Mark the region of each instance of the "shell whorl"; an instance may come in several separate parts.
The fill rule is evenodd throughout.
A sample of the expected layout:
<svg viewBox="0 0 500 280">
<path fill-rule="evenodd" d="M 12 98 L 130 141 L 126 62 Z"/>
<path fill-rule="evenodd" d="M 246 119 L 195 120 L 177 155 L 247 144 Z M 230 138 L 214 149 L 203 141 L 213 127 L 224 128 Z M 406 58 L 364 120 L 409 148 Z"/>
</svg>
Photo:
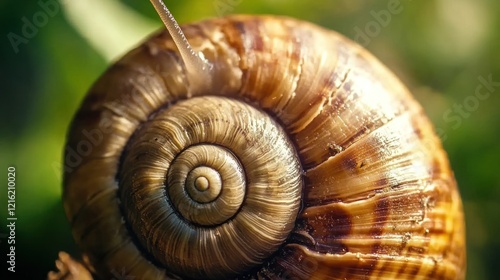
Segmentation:
<svg viewBox="0 0 500 280">
<path fill-rule="evenodd" d="M 464 277 L 465 250 L 462 206 L 454 178 L 440 143 L 421 108 L 397 78 L 361 47 L 334 32 L 303 22 L 281 17 L 233 16 L 184 26 L 183 30 L 192 46 L 213 64 L 211 86 L 204 91 L 191 91 L 182 61 L 169 35 L 163 32 L 157 34 L 109 68 L 91 89 L 72 123 L 65 152 L 64 205 L 77 242 L 89 259 L 96 273 L 103 277 L 111 276 L 111 271 L 122 271 L 141 279 L 227 277 L 278 279 L 405 279 L 427 278 L 460 279 Z M 250 207 L 259 209 L 251 219 L 260 219 L 256 226 L 249 226 L 255 233 L 241 233 L 239 240 L 216 237 L 212 230 L 221 228 L 227 223 L 235 225 Z M 208 261 L 199 244 L 203 234 L 213 241 L 234 242 L 233 246 L 213 249 L 221 254 L 218 262 Z M 232 195 L 228 202 L 230 210 L 220 210 L 221 217 L 203 213 L 207 211 L 219 212 L 216 205 L 228 192 Z M 275 167 L 253 172 L 259 179 L 271 181 L 253 184 L 252 170 L 262 165 L 258 160 L 275 163 Z M 259 227 L 271 228 L 283 226 L 283 233 L 262 237 Z M 237 133 L 229 134 L 230 128 L 218 126 L 238 121 Z M 235 180 L 235 192 L 225 189 L 227 179 Z M 284 161 L 292 163 L 285 173 L 276 169 Z M 174 227 L 183 228 L 195 235 L 172 233 Z M 253 204 L 252 192 L 260 192 L 260 204 Z M 181 219 L 168 226 L 161 223 L 175 216 Z M 251 136 L 245 133 L 255 128 L 259 134 Z M 244 263 L 235 263 L 236 256 L 243 256 Z M 186 244 L 195 244 L 194 249 L 184 249 Z M 262 151 L 246 149 L 245 144 Z M 261 252 L 263 247 L 270 247 L 271 251 Z M 284 205 L 292 206 L 287 210 L 280 209 Z M 191 207 L 200 215 L 188 212 Z M 279 172 L 278 177 L 266 177 Z"/>
<path fill-rule="evenodd" d="M 148 252 L 176 274 L 191 278 L 218 279 L 237 276 L 239 271 L 246 271 L 261 263 L 281 246 L 293 228 L 299 208 L 302 188 L 301 169 L 294 149 L 283 130 L 269 116 L 244 103 L 217 97 L 197 97 L 179 103 L 159 112 L 137 131 L 124 155 L 122 170 L 118 175 L 123 209 L 134 232 Z"/>
</svg>

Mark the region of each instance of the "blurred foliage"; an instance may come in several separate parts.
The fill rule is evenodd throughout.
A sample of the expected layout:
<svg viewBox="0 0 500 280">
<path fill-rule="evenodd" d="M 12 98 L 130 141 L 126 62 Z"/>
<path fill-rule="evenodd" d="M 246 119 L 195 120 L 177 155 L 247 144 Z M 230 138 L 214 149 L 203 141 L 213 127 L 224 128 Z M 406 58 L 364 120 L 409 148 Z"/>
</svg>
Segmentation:
<svg viewBox="0 0 500 280">
<path fill-rule="evenodd" d="M 494 87 L 488 98 L 474 103 L 475 90 L 481 83 L 481 77 L 500 82 L 500 32 L 500 2 L 492 0 L 449 0 L 421 1 L 401 0 L 397 13 L 390 13 L 390 20 L 377 19 L 382 11 L 389 11 L 392 0 L 369 1 L 353 0 L 322 0 L 313 2 L 273 0 L 263 1 L 192 0 L 188 1 L 167 1 L 178 21 L 182 23 L 232 13 L 280 14 L 307 20 L 337 31 L 363 44 L 400 77 L 421 103 L 440 133 L 456 176 L 463 199 L 467 223 L 468 269 L 467 279 L 492 279 L 499 273 L 500 245 L 500 225 L 498 216 L 500 212 L 500 177 L 498 173 L 500 150 L 497 140 L 500 135 L 498 86 Z M 86 91 L 109 64 L 70 23 L 62 8 L 48 19 L 27 42 L 19 45 L 17 54 L 8 37 L 8 33 L 22 34 L 23 17 L 29 20 L 42 8 L 36 0 L 21 4 L 13 1 L 0 0 L 1 55 L 0 66 L 0 150 L 1 182 L 7 182 L 7 166 L 14 165 L 17 169 L 17 274 L 39 279 L 52 269 L 59 249 L 78 255 L 61 202 L 61 181 L 60 166 L 67 128 Z M 159 28 L 160 22 L 148 1 L 121 0 L 123 4 L 157 23 Z M 6 189 L 0 192 L 2 225 L 6 221 Z M 129 22 L 121 22 L 122 32 L 126 37 Z M 462 104 L 471 109 L 462 114 L 456 109 Z M 220 6 L 220 3 L 238 3 L 234 7 Z M 60 4 L 69 5 L 74 0 L 60 0 Z M 2 259 L 6 241 L 1 239 Z M 364 30 L 366 37 L 360 37 L 358 30 Z M 95 4 L 94 10 L 100 10 L 99 4 Z"/>
</svg>

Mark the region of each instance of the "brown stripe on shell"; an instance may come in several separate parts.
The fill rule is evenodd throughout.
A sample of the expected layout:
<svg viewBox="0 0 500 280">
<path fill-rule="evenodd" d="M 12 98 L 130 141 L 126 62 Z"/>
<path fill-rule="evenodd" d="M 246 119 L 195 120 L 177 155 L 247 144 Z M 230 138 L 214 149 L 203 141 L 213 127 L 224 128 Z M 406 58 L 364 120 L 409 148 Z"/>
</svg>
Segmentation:
<svg viewBox="0 0 500 280">
<path fill-rule="evenodd" d="M 325 39 L 316 32 L 312 32 L 307 28 L 298 28 L 295 22 L 285 19 L 280 25 L 273 21 L 261 21 L 254 25 L 244 26 L 248 29 L 245 33 L 255 36 L 261 36 L 261 32 L 251 32 L 255 25 L 262 29 L 273 31 L 265 37 L 263 52 L 252 49 L 252 45 L 236 42 L 243 52 L 241 59 L 244 67 L 243 85 L 241 91 L 242 95 L 252 100 L 256 100 L 262 108 L 269 110 L 283 122 L 291 132 L 307 125 L 320 111 L 323 104 L 332 90 L 324 85 L 330 85 L 330 71 L 326 70 L 335 67 L 336 60 L 331 56 L 325 55 L 319 56 L 313 52 L 313 42 L 318 43 L 318 40 L 330 40 L 324 43 L 331 43 L 332 38 Z M 284 50 L 278 55 L 274 54 L 278 48 Z M 253 38 L 245 38 L 251 42 Z M 290 40 L 290 36 L 297 39 Z"/>
<path fill-rule="evenodd" d="M 342 165 L 345 169 L 350 171 L 355 173 L 360 166 L 359 164 L 359 167 L 357 161 L 356 163 L 356 158 L 347 156 L 342 160 Z"/>
<path fill-rule="evenodd" d="M 393 79 L 377 79 L 375 76 L 384 69 L 370 63 L 373 57 L 358 53 L 356 48 L 345 42 L 337 44 L 336 49 L 338 62 L 334 72 L 340 72 L 336 75 L 340 80 L 335 83 L 339 86 L 332 97 L 330 103 L 325 106 L 321 112 L 309 125 L 297 133 L 296 140 L 299 150 L 305 154 L 304 163 L 305 168 L 309 169 L 327 160 L 330 154 L 327 148 L 329 144 L 337 146 L 344 150 L 364 135 L 378 128 L 399 115 L 409 106 L 406 99 L 407 93 L 405 89 L 393 86 Z M 397 94 L 387 94 L 393 89 Z"/>
<path fill-rule="evenodd" d="M 280 25 L 275 22 L 268 22 L 260 20 L 250 20 L 248 24 L 242 25 L 238 23 L 233 28 L 239 31 L 232 31 L 231 42 L 239 52 L 243 71 L 242 84 L 240 91 L 243 98 L 247 98 L 253 101 L 259 102 L 259 106 L 269 110 L 273 109 L 276 115 L 280 115 L 283 110 L 282 108 L 288 103 L 295 86 L 290 80 L 297 79 L 300 74 L 300 63 L 297 59 L 298 55 L 291 55 L 295 52 L 300 51 L 300 46 L 287 43 L 285 38 L 289 32 L 289 28 L 285 25 Z M 287 52 L 288 56 L 284 59 L 271 54 L 273 50 L 280 49 L 286 46 L 290 46 Z M 263 41 L 261 50 L 257 50 L 253 43 L 256 37 Z M 271 31 L 270 37 L 261 38 L 263 29 L 267 29 Z M 282 75 L 289 76 L 289 79 L 282 80 L 277 77 Z M 245 37 L 239 34 L 241 28 L 245 28 Z M 272 101 L 276 103 L 269 103 Z"/>
<path fill-rule="evenodd" d="M 271 265 L 262 270 L 257 273 L 256 278 L 261 279 L 312 279 L 316 280 L 325 279 L 333 280 L 356 279 L 426 279 L 426 275 L 418 275 L 419 267 L 422 266 L 431 269 L 436 265 L 432 259 L 394 256 L 381 256 L 373 254 L 358 254 L 348 253 L 341 255 L 337 255 L 319 254 L 304 247 L 297 245 L 286 245 L 280 255 L 276 256 Z M 389 269 L 382 271 L 376 278 L 372 278 L 370 274 L 373 270 L 373 264 L 381 262 L 386 263 Z M 406 263 L 406 267 L 397 278 L 394 268 L 404 267 Z M 440 274 L 436 279 L 448 279 L 443 277 L 447 274 Z M 457 275 L 449 274 L 451 279 Z"/>
<path fill-rule="evenodd" d="M 371 235 L 374 240 L 374 244 L 372 246 L 372 253 L 376 254 L 378 253 L 382 253 L 381 246 L 381 239 L 383 238 L 382 234 L 384 233 L 384 226 L 388 219 L 388 215 L 390 214 L 390 207 L 393 205 L 390 205 L 390 200 L 381 198 L 376 204 L 375 209 L 373 213 L 375 217 L 374 223 L 373 223 L 371 231 L 368 235 Z"/>
<path fill-rule="evenodd" d="M 390 185 L 390 181 L 386 178 L 381 178 L 375 182 L 376 185 L 381 188 L 384 187 L 386 187 Z"/>
<path fill-rule="evenodd" d="M 259 30 L 259 26 L 260 20 L 255 19 L 244 22 L 240 21 L 231 22 L 232 27 L 236 30 L 235 34 L 237 34 L 243 38 L 248 38 L 248 40 L 245 40 L 243 43 L 246 49 L 251 49 L 251 50 L 260 52 L 264 51 L 264 46 L 263 37 L 259 35 L 263 33 Z"/>
<path fill-rule="evenodd" d="M 406 125 L 412 116 L 404 115 L 390 122 L 361 139 L 342 152 L 314 168 L 306 171 L 305 175 L 307 184 L 305 189 L 308 205 L 313 205 L 329 200 L 353 201 L 369 197 L 384 189 L 375 183 L 382 178 L 393 182 L 397 185 L 410 181 L 427 177 L 427 170 L 425 161 L 414 161 L 413 152 L 421 147 L 419 142 L 415 142 L 411 134 L 407 134 L 406 131 L 412 129 Z M 355 176 L 351 169 L 345 169 L 347 163 L 354 168 L 353 161 L 358 168 L 363 164 L 363 176 Z M 308 188 L 307 185 L 327 185 L 327 188 Z"/>
<path fill-rule="evenodd" d="M 345 244 L 343 244 L 342 240 L 351 234 L 352 226 L 352 217 L 348 210 L 345 206 L 338 204 L 331 204 L 320 208 L 307 208 L 302 215 L 298 218 L 296 231 L 304 231 L 316 242 L 310 249 L 323 253 L 342 254 L 346 252 L 347 248 Z"/>
</svg>

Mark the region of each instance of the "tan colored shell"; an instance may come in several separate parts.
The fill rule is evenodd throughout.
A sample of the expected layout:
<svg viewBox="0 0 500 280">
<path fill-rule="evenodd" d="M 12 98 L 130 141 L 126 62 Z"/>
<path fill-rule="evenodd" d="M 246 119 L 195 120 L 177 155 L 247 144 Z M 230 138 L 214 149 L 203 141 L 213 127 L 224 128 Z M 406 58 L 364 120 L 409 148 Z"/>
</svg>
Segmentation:
<svg viewBox="0 0 500 280">
<path fill-rule="evenodd" d="M 240 279 L 463 279 L 465 272 L 464 222 L 461 201 L 446 155 L 422 110 L 399 80 L 364 49 L 338 34 L 308 23 L 286 18 L 266 16 L 232 16 L 183 26 L 186 36 L 195 50 L 200 51 L 214 65 L 212 87 L 201 93 L 190 92 L 183 65 L 175 46 L 166 32 L 158 33 L 108 69 L 89 92 L 72 123 L 65 152 L 64 205 L 77 242 L 89 259 L 93 269 L 100 277 L 112 277 L 114 272 L 123 272 L 138 279 L 178 278 L 171 270 L 142 249 L 140 238 L 129 232 L 129 219 L 123 217 L 121 207 L 120 202 L 127 194 L 119 184 L 124 151 L 134 134 L 161 111 L 201 95 L 229 97 L 259 108 L 277 120 L 293 144 L 300 158 L 303 182 L 302 207 L 294 222 L 293 229 L 284 244 L 260 265 L 240 273 Z"/>
</svg>

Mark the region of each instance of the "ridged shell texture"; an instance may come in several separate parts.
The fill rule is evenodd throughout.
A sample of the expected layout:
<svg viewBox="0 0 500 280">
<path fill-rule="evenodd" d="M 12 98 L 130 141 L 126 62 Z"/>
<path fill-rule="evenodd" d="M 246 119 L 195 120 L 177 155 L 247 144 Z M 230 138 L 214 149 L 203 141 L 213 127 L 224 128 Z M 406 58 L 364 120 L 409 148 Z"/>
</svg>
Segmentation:
<svg viewBox="0 0 500 280">
<path fill-rule="evenodd" d="M 182 27 L 191 45 L 213 64 L 212 83 L 200 92 L 192 89 L 183 63 L 169 34 L 164 31 L 156 34 L 109 68 L 88 93 L 71 126 L 65 151 L 64 204 L 76 240 L 99 277 L 112 277 L 111 271 L 123 271 L 137 279 L 206 279 L 463 279 L 465 270 L 464 222 L 461 201 L 446 155 L 422 109 L 396 77 L 364 49 L 338 34 L 307 23 L 287 18 L 266 16 L 231 16 L 188 25 Z"/>
</svg>

